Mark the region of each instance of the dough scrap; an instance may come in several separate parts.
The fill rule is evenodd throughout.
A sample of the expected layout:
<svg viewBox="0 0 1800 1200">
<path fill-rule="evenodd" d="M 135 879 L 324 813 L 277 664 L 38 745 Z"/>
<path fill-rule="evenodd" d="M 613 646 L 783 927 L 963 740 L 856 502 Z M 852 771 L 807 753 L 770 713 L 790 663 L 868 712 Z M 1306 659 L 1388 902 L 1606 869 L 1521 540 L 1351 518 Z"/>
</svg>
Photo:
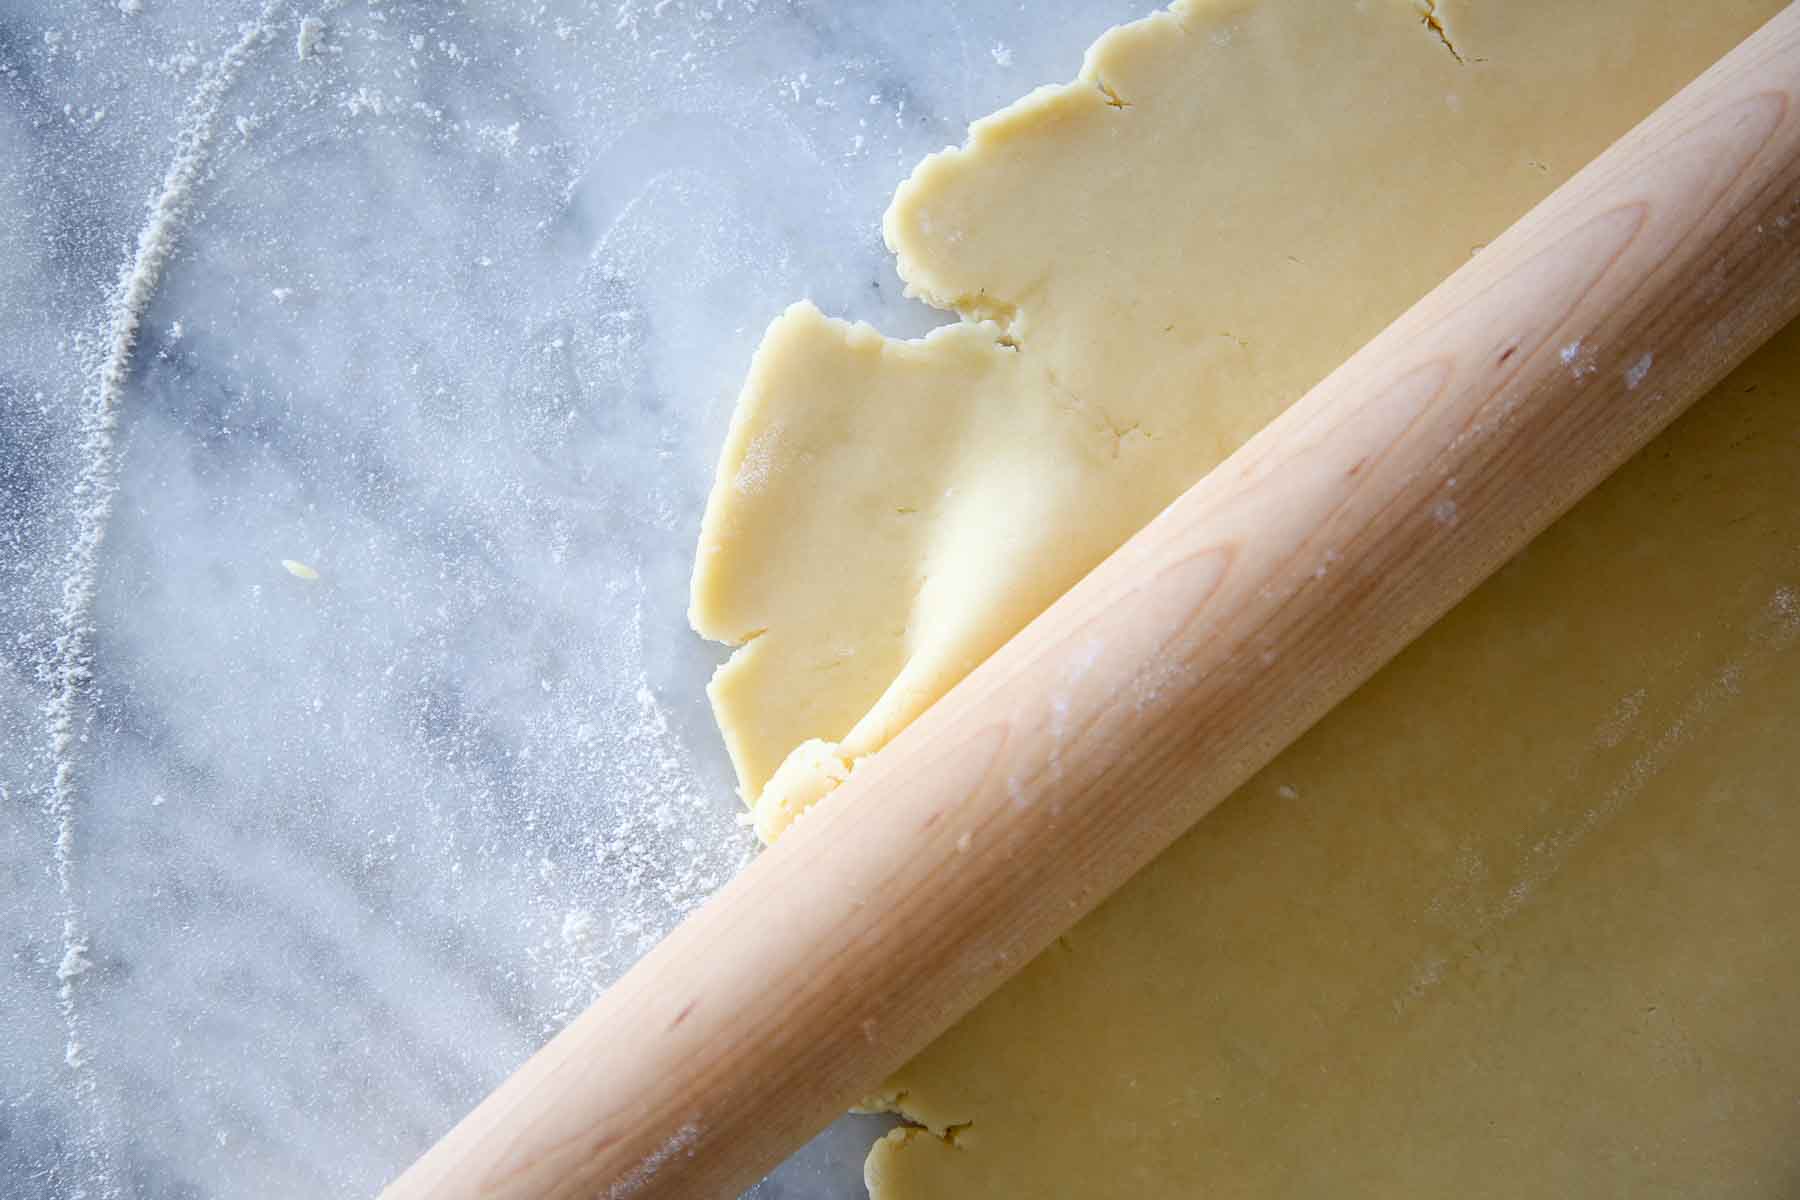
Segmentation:
<svg viewBox="0 0 1800 1200">
<path fill-rule="evenodd" d="M 924 1130 L 900 1130 L 871 1153 L 870 1184 L 878 1197 L 1449 1192 L 1786 1195 L 1800 1173 L 1792 1100 L 1800 1091 L 1800 867 L 1791 712 L 1800 711 L 1800 334 L 1791 331 L 1106 906 L 912 1064 L 886 1090 Z M 1571 172 L 1782 6 L 1779 0 L 1610 0 L 1573 6 L 1551 0 L 1208 0 L 1113 31 L 1090 50 L 1077 83 L 1040 90 L 972 127 L 968 144 L 926 160 L 896 195 L 885 229 L 910 289 L 965 320 L 908 343 L 795 306 L 774 323 L 751 368 L 703 525 L 691 616 L 704 635 L 742 644 L 710 690 L 759 832 L 769 839 L 1158 510 Z"/>
</svg>

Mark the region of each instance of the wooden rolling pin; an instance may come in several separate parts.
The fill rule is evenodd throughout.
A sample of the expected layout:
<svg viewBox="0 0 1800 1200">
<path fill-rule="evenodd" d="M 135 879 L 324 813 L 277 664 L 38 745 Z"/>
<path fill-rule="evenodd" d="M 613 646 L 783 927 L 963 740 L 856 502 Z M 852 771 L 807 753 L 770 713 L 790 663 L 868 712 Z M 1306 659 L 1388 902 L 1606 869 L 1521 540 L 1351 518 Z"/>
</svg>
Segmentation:
<svg viewBox="0 0 1800 1200">
<path fill-rule="evenodd" d="M 1800 6 L 1792 6 L 1510 229 L 1180 499 L 872 759 L 647 956 L 385 1192 L 391 1200 L 734 1196 L 955 1021 L 1285 747 L 1800 311 Z"/>
</svg>

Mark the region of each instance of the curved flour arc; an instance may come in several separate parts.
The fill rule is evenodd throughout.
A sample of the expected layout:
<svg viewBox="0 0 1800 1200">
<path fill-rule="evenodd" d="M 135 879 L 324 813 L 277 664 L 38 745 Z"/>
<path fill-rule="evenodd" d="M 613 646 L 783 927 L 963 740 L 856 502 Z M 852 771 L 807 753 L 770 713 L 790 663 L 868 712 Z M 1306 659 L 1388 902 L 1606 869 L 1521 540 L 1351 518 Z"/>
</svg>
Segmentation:
<svg viewBox="0 0 1800 1200">
<path fill-rule="evenodd" d="M 255 20 L 243 27 L 239 38 L 203 71 L 200 84 L 187 103 L 172 158 L 140 228 L 134 250 L 108 300 L 106 322 L 87 366 L 90 381 L 81 398 L 78 474 L 69 498 L 74 510 L 71 542 L 62 559 L 61 603 L 56 612 L 49 695 L 43 709 L 50 770 L 44 805 L 54 830 L 52 865 L 61 906 L 61 955 L 57 970 L 59 1006 L 66 1031 L 64 1060 L 74 1075 L 75 1096 L 89 1110 L 89 1138 L 83 1152 L 97 1173 L 102 1196 L 120 1194 L 108 1179 L 99 1133 L 102 1128 L 77 999 L 78 981 L 90 968 L 88 927 L 75 892 L 76 744 L 82 696 L 92 676 L 93 634 L 92 615 L 102 548 L 118 488 L 118 459 L 114 435 L 143 318 L 158 288 L 192 204 L 195 188 L 207 165 L 225 97 L 251 59 L 270 39 L 287 0 L 267 0 Z"/>
</svg>

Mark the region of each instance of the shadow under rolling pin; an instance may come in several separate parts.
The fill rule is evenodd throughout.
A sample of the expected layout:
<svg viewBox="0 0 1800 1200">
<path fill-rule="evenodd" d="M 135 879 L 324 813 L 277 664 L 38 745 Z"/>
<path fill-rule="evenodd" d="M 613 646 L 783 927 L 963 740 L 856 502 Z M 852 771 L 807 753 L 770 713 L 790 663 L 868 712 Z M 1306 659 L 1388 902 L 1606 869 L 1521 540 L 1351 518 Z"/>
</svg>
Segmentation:
<svg viewBox="0 0 1800 1200">
<path fill-rule="evenodd" d="M 1800 312 L 1800 5 L 1793 5 L 1584 169 L 1167 509 L 839 787 L 508 1080 L 383 1194 L 389 1200 L 520 1200 L 734 1196 L 942 1032 L 1272 758 Z M 1437 510 L 1447 478 L 1457 479 L 1455 522 Z"/>
</svg>

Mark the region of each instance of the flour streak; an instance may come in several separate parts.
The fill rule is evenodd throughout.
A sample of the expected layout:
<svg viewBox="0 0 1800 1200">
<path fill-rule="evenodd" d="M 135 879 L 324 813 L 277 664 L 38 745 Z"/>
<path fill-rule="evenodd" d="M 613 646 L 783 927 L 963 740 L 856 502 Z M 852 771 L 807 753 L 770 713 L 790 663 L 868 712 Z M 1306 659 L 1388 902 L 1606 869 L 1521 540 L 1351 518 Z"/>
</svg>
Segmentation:
<svg viewBox="0 0 1800 1200">
<path fill-rule="evenodd" d="M 271 36 L 271 24 L 287 0 L 269 0 L 256 21 L 203 74 L 201 84 L 188 102 L 173 157 L 139 231 L 135 251 L 107 301 L 108 322 L 93 351 L 82 401 L 79 472 L 70 497 L 75 510 L 71 543 L 63 558 L 61 596 L 50 671 L 51 691 L 43 710 L 51 770 L 45 806 L 54 829 L 52 860 L 61 906 L 62 927 L 57 996 L 66 1034 L 65 1059 L 91 1123 L 87 1152 L 103 1196 L 120 1195 L 120 1189 L 106 1180 L 96 1088 L 77 999 L 80 982 L 91 968 L 89 931 L 75 892 L 76 749 L 81 698 L 92 677 L 93 613 L 100 555 L 118 486 L 118 460 L 114 434 L 141 324 L 174 248 L 214 137 L 223 99 L 253 54 Z"/>
</svg>

